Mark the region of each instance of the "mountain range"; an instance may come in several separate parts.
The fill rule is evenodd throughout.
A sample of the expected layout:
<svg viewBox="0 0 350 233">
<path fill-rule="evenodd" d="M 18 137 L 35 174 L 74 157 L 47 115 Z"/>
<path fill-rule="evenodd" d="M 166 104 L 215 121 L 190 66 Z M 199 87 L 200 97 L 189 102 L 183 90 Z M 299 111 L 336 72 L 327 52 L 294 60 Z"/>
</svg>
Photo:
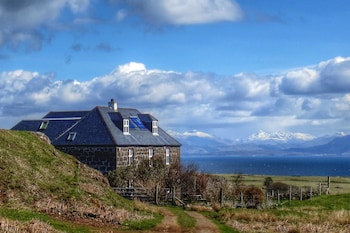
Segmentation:
<svg viewBox="0 0 350 233">
<path fill-rule="evenodd" d="M 290 155 L 294 154 L 299 155 L 303 154 L 342 155 L 350 155 L 350 135 L 346 135 L 345 133 L 337 133 L 333 135 L 329 135 L 318 137 L 308 134 L 288 132 L 281 132 L 281 131 L 270 133 L 262 131 L 252 135 L 245 139 L 238 139 L 234 140 L 218 138 L 207 133 L 198 131 L 191 131 L 183 133 L 169 132 L 172 136 L 178 140 L 182 145 L 181 151 L 184 156 L 189 155 L 285 155 Z"/>
</svg>

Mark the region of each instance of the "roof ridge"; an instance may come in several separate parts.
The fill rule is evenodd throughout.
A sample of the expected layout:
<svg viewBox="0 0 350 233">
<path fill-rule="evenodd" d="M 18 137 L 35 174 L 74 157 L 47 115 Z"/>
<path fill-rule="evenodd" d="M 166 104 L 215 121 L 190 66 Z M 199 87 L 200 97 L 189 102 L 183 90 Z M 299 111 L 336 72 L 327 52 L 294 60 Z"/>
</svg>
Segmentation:
<svg viewBox="0 0 350 233">
<path fill-rule="evenodd" d="M 117 141 L 114 136 L 112 132 L 111 131 L 110 126 L 109 128 L 106 122 L 106 120 L 104 116 L 101 111 L 101 109 L 97 106 L 93 109 L 97 109 L 97 111 L 102 120 L 103 125 L 104 125 L 108 132 L 110 137 L 115 144 L 117 144 Z"/>
</svg>

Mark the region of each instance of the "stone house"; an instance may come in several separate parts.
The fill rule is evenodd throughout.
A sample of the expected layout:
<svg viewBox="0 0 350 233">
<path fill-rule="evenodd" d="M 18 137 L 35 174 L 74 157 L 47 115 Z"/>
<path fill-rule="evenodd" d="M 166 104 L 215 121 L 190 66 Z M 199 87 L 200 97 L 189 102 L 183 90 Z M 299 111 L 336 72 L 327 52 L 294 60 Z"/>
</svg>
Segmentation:
<svg viewBox="0 0 350 233">
<path fill-rule="evenodd" d="M 16 130 L 24 130 L 41 132 L 47 135 L 50 139 L 52 144 L 58 149 L 64 152 L 72 155 L 82 162 L 104 173 L 117 169 L 118 167 L 127 166 L 143 159 L 151 160 L 157 156 L 164 157 L 164 161 L 167 165 L 180 162 L 180 148 L 181 144 L 159 127 L 157 119 L 150 114 L 141 113 L 137 109 L 129 108 L 118 108 L 117 104 L 112 98 L 107 106 L 97 106 L 89 111 L 60 111 L 50 112 L 41 119 L 35 120 L 24 120 L 20 122 L 11 129 Z"/>
</svg>

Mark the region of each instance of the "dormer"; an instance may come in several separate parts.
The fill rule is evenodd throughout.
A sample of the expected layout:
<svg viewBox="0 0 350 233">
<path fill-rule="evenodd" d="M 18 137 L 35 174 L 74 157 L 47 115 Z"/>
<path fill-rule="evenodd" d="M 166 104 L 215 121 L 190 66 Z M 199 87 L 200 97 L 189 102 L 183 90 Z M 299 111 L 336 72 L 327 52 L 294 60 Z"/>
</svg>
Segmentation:
<svg viewBox="0 0 350 233">
<path fill-rule="evenodd" d="M 140 119 L 147 129 L 152 132 L 152 135 L 156 136 L 160 135 L 159 134 L 158 120 L 151 115 L 149 114 L 138 114 L 139 119 Z"/>
<path fill-rule="evenodd" d="M 156 136 L 159 135 L 158 132 L 158 121 L 156 120 L 152 120 L 152 134 Z"/>
<path fill-rule="evenodd" d="M 130 124 L 129 119 L 123 119 L 123 134 L 125 135 L 129 135 L 130 133 Z"/>
</svg>

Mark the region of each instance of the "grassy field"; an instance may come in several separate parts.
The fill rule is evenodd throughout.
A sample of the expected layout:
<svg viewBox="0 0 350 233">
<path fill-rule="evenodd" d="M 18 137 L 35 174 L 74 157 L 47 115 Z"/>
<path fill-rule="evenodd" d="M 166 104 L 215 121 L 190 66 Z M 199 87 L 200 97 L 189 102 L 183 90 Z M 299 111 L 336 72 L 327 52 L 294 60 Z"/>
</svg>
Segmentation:
<svg viewBox="0 0 350 233">
<path fill-rule="evenodd" d="M 312 199 L 301 201 L 296 200 L 287 202 L 277 208 L 264 210 L 250 209 L 222 209 L 217 212 L 208 212 L 208 216 L 219 222 L 231 227 L 236 230 L 230 232 L 250 233 L 254 232 L 265 233 L 296 233 L 307 232 L 330 233 L 349 233 L 350 217 L 350 194 L 341 194 L 339 195 L 326 195 L 318 196 Z"/>
<path fill-rule="evenodd" d="M 271 177 L 274 182 L 282 182 L 292 186 L 305 187 L 311 187 L 315 190 L 318 190 L 319 183 L 327 184 L 327 177 L 315 176 L 273 176 L 251 175 L 242 175 L 242 181 L 244 185 L 253 185 L 259 187 L 263 187 L 264 182 L 266 177 Z M 330 194 L 341 194 L 350 193 L 350 177 L 330 177 L 331 184 L 330 187 Z M 233 174 L 217 174 L 220 176 L 224 176 L 228 181 L 233 181 L 237 175 Z"/>
</svg>

